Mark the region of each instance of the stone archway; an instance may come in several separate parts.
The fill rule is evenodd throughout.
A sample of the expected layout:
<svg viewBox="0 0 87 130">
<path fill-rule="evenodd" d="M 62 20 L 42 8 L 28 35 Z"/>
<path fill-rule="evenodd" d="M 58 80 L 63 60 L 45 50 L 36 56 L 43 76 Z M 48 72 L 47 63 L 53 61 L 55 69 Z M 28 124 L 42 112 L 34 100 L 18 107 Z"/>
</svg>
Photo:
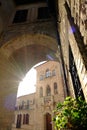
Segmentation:
<svg viewBox="0 0 87 130">
<path fill-rule="evenodd" d="M 33 66 L 39 62 L 49 59 L 52 60 L 58 60 L 58 48 L 57 41 L 56 39 L 49 36 L 44 35 L 40 34 L 31 34 L 33 35 L 25 34 L 27 35 L 22 35 L 13 39 L 12 39 L 4 44 L 0 49 L 0 82 L 0 87 L 1 89 L 0 94 L 2 98 L 1 100 L 0 115 L 0 126 L 1 128 L 8 127 L 8 128 L 11 126 L 13 118 L 14 107 L 16 98 L 18 83 L 22 80 L 25 75 L 31 68 Z"/>
</svg>

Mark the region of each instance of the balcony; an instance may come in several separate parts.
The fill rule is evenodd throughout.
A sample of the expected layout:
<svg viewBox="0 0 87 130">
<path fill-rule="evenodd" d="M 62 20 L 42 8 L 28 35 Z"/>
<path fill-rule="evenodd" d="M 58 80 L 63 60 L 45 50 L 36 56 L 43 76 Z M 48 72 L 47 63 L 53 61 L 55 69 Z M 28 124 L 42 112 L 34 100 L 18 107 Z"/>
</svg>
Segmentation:
<svg viewBox="0 0 87 130">
<path fill-rule="evenodd" d="M 15 109 L 16 110 L 24 110 L 29 109 L 29 105 L 18 105 L 20 106 L 16 106 Z"/>
<path fill-rule="evenodd" d="M 46 96 L 42 98 L 41 98 L 40 102 L 41 106 L 51 106 L 49 105 L 53 104 L 53 100 L 54 102 L 53 97 L 52 95 L 50 96 Z"/>
<path fill-rule="evenodd" d="M 20 105 L 15 107 L 15 111 L 24 110 L 30 110 L 34 109 L 34 106 L 32 105 Z"/>
</svg>

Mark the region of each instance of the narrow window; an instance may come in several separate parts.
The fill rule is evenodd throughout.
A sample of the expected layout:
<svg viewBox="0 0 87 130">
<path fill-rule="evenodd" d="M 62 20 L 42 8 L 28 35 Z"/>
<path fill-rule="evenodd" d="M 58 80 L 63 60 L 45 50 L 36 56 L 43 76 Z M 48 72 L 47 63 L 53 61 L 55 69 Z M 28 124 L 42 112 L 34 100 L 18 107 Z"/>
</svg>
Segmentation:
<svg viewBox="0 0 87 130">
<path fill-rule="evenodd" d="M 17 114 L 17 119 L 16 128 L 21 128 L 21 121 L 22 115 L 20 113 L 18 116 Z"/>
<path fill-rule="evenodd" d="M 22 109 L 24 109 L 25 103 L 25 101 L 22 101 L 22 107 L 21 105 Z"/>
<path fill-rule="evenodd" d="M 29 100 L 27 100 L 27 110 L 29 107 Z"/>
<path fill-rule="evenodd" d="M 29 124 L 29 114 L 26 114 L 26 124 Z"/>
<path fill-rule="evenodd" d="M 49 69 L 47 69 L 46 72 L 45 76 L 46 74 L 46 78 L 51 76 L 51 71 L 50 73 Z"/>
<path fill-rule="evenodd" d="M 51 90 L 49 84 L 46 89 L 46 95 L 49 96 L 51 95 Z"/>
<path fill-rule="evenodd" d="M 58 87 L 57 89 L 57 83 L 55 81 L 54 86 L 54 94 L 58 94 L 58 89 L 57 91 Z"/>
</svg>

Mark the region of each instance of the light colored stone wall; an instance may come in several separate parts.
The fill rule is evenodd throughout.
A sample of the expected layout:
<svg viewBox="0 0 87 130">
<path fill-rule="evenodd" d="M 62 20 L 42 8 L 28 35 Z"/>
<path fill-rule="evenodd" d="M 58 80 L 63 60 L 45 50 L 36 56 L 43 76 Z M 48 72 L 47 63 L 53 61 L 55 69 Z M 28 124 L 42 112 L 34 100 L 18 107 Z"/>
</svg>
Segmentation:
<svg viewBox="0 0 87 130">
<path fill-rule="evenodd" d="M 37 112 L 37 109 L 39 113 L 40 114 L 36 113 L 37 115 L 36 114 L 37 118 L 39 114 L 40 117 L 42 119 L 39 121 L 43 122 L 41 123 L 42 125 L 40 126 L 41 130 L 44 130 L 46 127 L 45 121 L 43 117 L 47 112 L 51 114 L 52 117 L 53 115 L 53 113 L 52 112 L 55 107 L 56 103 L 64 100 L 64 84 L 62 74 L 61 75 L 60 63 L 56 61 L 49 61 L 45 63 L 44 64 L 37 67 L 36 68 L 37 72 L 37 76 L 36 91 L 36 96 L 38 107 L 36 110 Z M 51 89 L 51 95 L 49 96 L 46 95 L 46 91 L 47 85 L 49 85 Z M 58 83 L 57 84 L 58 90 L 57 88 L 58 93 L 56 95 L 54 92 L 54 82 Z M 46 78 L 46 70 L 49 69 L 51 75 L 50 76 Z M 40 87 L 44 88 L 43 89 L 43 97 L 40 97 Z M 55 70 L 55 74 L 57 75 L 53 76 L 52 75 L 52 71 Z M 44 79 L 43 77 L 43 80 L 40 80 L 40 76 L 43 75 Z M 48 104 L 47 102 L 44 102 L 44 100 L 48 100 Z M 54 127 L 52 124 L 52 128 L 54 129 Z"/>
<path fill-rule="evenodd" d="M 31 17 L 30 21 L 36 20 L 36 22 L 31 24 L 31 22 L 30 22 L 25 25 L 25 23 L 18 25 L 14 24 L 13 26 L 12 22 L 13 18 L 16 11 L 18 8 L 22 9 L 22 7 L 17 7 L 17 9 L 16 9 L 14 4 L 12 0 L 1 0 L 0 13 L 0 65 L 0 89 L 1 87 L 0 96 L 0 126 L 1 130 L 5 130 L 10 127 L 13 120 L 13 110 L 7 109 L 4 104 L 5 104 L 6 99 L 12 94 L 16 95 L 17 91 L 17 88 L 20 81 L 24 76 L 27 70 L 28 70 L 34 65 L 42 60 L 46 60 L 48 54 L 51 54 L 54 58 L 57 53 L 58 48 L 56 36 L 56 29 L 54 20 L 52 18 L 44 22 L 42 21 L 37 21 L 36 19 L 37 15 L 37 12 L 36 5 L 33 11 L 36 14 Z M 62 52 L 64 60 L 64 64 L 66 72 L 66 77 L 68 86 L 70 89 L 71 94 L 74 95 L 71 77 L 69 70 L 69 46 L 70 44 L 73 53 L 75 62 L 82 87 L 85 95 L 85 98 L 87 101 L 87 53 L 86 55 L 87 49 L 87 27 L 85 22 L 87 15 L 87 4 L 85 4 L 86 0 L 75 0 L 74 4 L 74 0 L 62 0 L 58 0 L 58 8 L 60 19 L 61 20 L 56 22 L 58 22 L 58 32 L 59 30 L 61 44 Z M 74 20 L 74 22 L 79 29 L 83 39 L 83 43 L 80 45 L 84 45 L 84 47 L 80 46 L 77 44 L 73 34 L 70 35 L 70 33 L 71 25 L 70 25 L 64 5 L 65 1 L 67 1 L 68 4 L 71 10 L 71 14 Z M 24 47 L 24 51 L 28 45 L 32 45 L 33 49 L 29 48 L 28 53 L 26 66 L 22 67 L 26 70 L 21 69 L 21 67 L 25 62 L 24 60 L 20 66 L 19 67 L 18 61 L 19 61 L 20 64 L 20 60 L 17 61 L 16 60 L 13 56 L 13 53 L 18 54 L 19 54 L 19 59 L 21 59 L 20 56 L 26 54 L 20 48 Z M 85 14 L 84 12 L 81 8 L 83 6 L 85 10 Z M 9 99 L 9 107 L 11 103 Z M 77 15 L 78 13 L 77 18 L 76 17 L 76 13 Z M 43 111 L 43 108 L 40 109 Z M 53 101 L 53 97 L 51 97 L 52 99 Z M 38 47 L 37 49 L 35 48 Z M 43 104 L 43 99 L 42 102 Z M 50 113 L 49 109 L 48 110 Z"/>
<path fill-rule="evenodd" d="M 49 85 L 50 85 L 52 92 L 51 94 L 54 95 L 53 87 L 53 83 L 56 82 L 57 82 L 58 86 L 58 91 L 60 98 L 61 97 L 63 96 L 60 96 L 61 95 L 65 94 L 64 93 L 63 88 L 63 81 L 62 77 L 63 79 L 60 67 L 60 63 L 56 61 L 57 62 L 52 61 L 48 61 L 48 63 L 44 63 L 42 67 L 41 65 L 36 68 L 36 69 L 38 73 L 37 74 L 37 79 L 38 77 L 37 81 L 37 85 L 36 83 L 37 87 L 37 92 L 38 96 L 36 97 L 39 97 L 39 89 L 42 85 L 43 89 L 43 96 L 46 96 L 46 86 Z M 48 69 L 50 70 L 51 74 L 54 69 L 56 72 L 56 76 L 51 76 L 48 78 L 45 77 L 46 75 L 46 71 L 48 65 Z M 40 75 L 43 75 L 44 76 L 44 79 L 40 81 Z"/>
<path fill-rule="evenodd" d="M 60 0 L 58 4 L 59 6 L 59 12 L 61 20 L 61 21 L 62 22 L 58 23 L 60 30 L 59 30 L 61 42 L 62 54 L 63 54 L 64 62 L 65 69 L 67 70 L 68 74 L 66 75 L 67 79 L 67 83 L 70 89 L 69 89 L 72 96 L 72 92 L 73 88 L 70 74 L 69 69 L 69 61 L 66 59 L 69 59 L 69 45 L 70 45 L 73 55 L 75 62 L 75 63 L 78 73 L 81 84 L 84 94 L 86 100 L 87 100 L 87 96 L 86 92 L 87 86 L 87 62 L 86 57 L 87 57 L 85 52 L 87 51 L 86 46 L 85 46 L 87 43 L 87 34 L 86 36 L 87 29 L 85 28 L 85 24 L 84 22 L 87 18 L 86 14 L 87 9 L 86 5 L 86 1 L 82 1 L 82 0 L 81 1 L 77 0 L 74 1 L 70 0 L 62 0 L 60 3 Z M 71 11 L 71 17 L 73 18 L 74 22 L 77 27 L 77 28 L 73 28 L 70 23 L 69 20 L 69 18 L 67 16 L 67 12 L 64 5 L 64 4 L 66 1 Z M 74 32 L 76 32 L 78 27 L 79 30 L 83 38 L 83 43 L 79 42 L 77 44 L 77 41 L 75 37 Z M 80 41 L 79 38 L 80 40 L 80 34 L 77 39 Z M 82 26 L 82 20 L 84 24 Z M 84 6 L 84 10 L 83 8 Z M 83 48 L 85 49 L 82 49 Z"/>
<path fill-rule="evenodd" d="M 27 95 L 19 97 L 18 99 L 17 97 L 17 101 L 16 106 L 18 106 L 22 105 L 22 101 L 25 101 L 25 105 L 27 105 L 27 100 L 33 101 L 32 102 L 31 104 L 30 102 L 29 109 L 25 109 L 24 111 L 24 109 L 20 110 L 20 109 L 15 111 L 15 118 L 12 130 L 18 130 L 14 127 L 16 127 L 17 119 L 17 115 L 20 114 L 22 115 L 28 113 L 29 115 L 29 124 L 27 125 L 23 125 L 23 119 L 22 117 L 21 128 L 19 129 L 28 130 L 26 129 L 38 130 L 42 130 L 46 129 L 46 118 L 45 120 L 46 113 L 50 113 L 51 115 L 51 119 L 53 116 L 53 110 L 58 102 L 63 101 L 64 101 L 65 96 L 64 93 L 64 86 L 61 72 L 60 67 L 60 63 L 56 61 L 50 61 L 43 63 L 43 64 L 36 67 L 35 68 L 37 72 L 37 77 L 36 88 L 36 92 L 32 94 Z M 47 95 L 46 91 L 47 85 L 49 85 L 51 89 L 51 95 L 47 96 Z M 51 75 L 50 76 L 46 78 L 46 71 L 48 68 L 51 73 Z M 58 83 L 57 84 L 57 93 L 54 93 L 54 82 Z M 40 97 L 40 89 L 41 85 L 43 88 L 43 95 L 44 96 Z M 44 79 L 42 80 L 40 80 L 40 76 L 43 75 L 44 75 Z M 54 70 L 55 70 L 55 74 L 53 77 L 52 72 Z M 54 129 L 53 123 L 52 125 L 52 129 Z M 32 109 L 30 109 L 31 107 L 32 104 Z"/>
</svg>

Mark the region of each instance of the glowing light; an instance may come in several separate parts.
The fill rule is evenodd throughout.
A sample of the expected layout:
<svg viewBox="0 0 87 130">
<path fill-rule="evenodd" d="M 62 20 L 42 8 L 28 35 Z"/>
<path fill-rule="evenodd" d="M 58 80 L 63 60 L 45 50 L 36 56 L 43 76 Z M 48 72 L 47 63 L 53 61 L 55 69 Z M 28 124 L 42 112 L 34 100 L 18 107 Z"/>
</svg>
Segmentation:
<svg viewBox="0 0 87 130">
<path fill-rule="evenodd" d="M 73 25 L 70 29 L 69 33 L 71 34 L 76 32 L 76 30 L 74 26 Z"/>
<path fill-rule="evenodd" d="M 23 82 L 22 80 L 19 85 L 17 97 L 31 93 L 34 93 L 35 91 L 36 75 L 36 71 L 33 67 L 26 75 L 24 79 L 23 78 Z"/>
<path fill-rule="evenodd" d="M 31 94 L 29 93 L 34 93 L 36 90 L 35 86 L 36 82 L 36 69 L 35 71 L 34 67 L 44 63 L 45 62 L 47 61 L 42 61 L 44 62 L 41 62 L 37 64 L 28 72 L 23 80 L 23 81 L 20 82 L 18 89 L 17 97 L 24 95 Z"/>
<path fill-rule="evenodd" d="M 50 60 L 54 60 L 52 56 L 51 55 L 47 55 L 47 58 Z"/>
</svg>

